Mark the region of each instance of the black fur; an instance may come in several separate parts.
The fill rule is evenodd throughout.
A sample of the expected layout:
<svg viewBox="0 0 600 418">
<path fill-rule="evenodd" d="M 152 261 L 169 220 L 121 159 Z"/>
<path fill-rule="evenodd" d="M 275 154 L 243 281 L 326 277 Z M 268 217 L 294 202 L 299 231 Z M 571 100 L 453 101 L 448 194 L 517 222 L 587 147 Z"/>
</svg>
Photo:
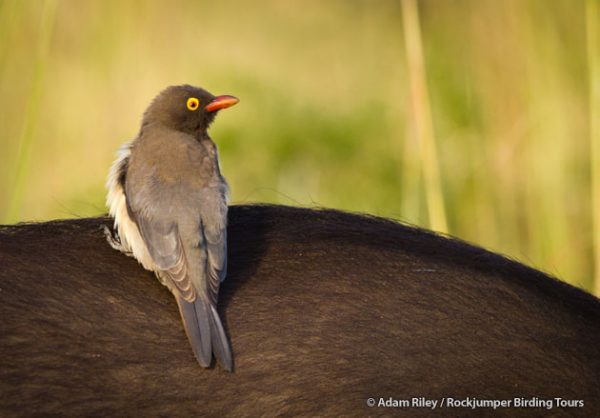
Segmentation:
<svg viewBox="0 0 600 418">
<path fill-rule="evenodd" d="M 135 261 L 109 247 L 100 226 L 112 224 L 108 217 L 0 227 L 0 415 L 137 416 L 366 416 L 399 415 L 410 416 L 600 416 L 600 302 L 591 295 L 530 268 L 474 246 L 386 220 L 326 210 L 313 210 L 274 206 L 232 206 L 229 217 L 229 273 L 221 289 L 218 306 L 234 350 L 235 372 L 200 368 L 191 354 L 172 295 Z M 570 409 L 444 409 L 440 410 L 368 408 L 367 397 L 407 399 L 420 396 L 432 398 L 471 396 L 479 399 L 550 398 L 584 399 L 585 407 Z"/>
</svg>

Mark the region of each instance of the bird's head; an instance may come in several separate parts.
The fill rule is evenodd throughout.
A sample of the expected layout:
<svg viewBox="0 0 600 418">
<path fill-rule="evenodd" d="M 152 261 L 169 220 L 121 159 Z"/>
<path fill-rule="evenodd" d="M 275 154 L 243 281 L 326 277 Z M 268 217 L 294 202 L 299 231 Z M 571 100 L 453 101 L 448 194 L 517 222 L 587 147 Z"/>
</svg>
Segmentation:
<svg viewBox="0 0 600 418">
<path fill-rule="evenodd" d="M 144 114 L 142 125 L 158 124 L 168 128 L 180 131 L 197 136 L 203 136 L 219 110 L 235 105 L 240 100 L 230 95 L 215 96 L 203 89 L 187 85 L 178 86 L 171 86 L 162 91 L 152 102 Z"/>
</svg>

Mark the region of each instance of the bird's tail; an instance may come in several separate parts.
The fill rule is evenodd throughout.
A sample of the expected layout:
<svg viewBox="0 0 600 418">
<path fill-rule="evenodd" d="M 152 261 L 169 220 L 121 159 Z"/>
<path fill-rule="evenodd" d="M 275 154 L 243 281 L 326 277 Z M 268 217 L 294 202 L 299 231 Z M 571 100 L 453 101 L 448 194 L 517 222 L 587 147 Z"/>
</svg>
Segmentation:
<svg viewBox="0 0 600 418">
<path fill-rule="evenodd" d="M 200 365 L 204 367 L 210 367 L 213 352 L 218 361 L 225 370 L 232 371 L 232 359 L 231 350 L 217 311 L 213 305 L 201 298 L 196 298 L 196 301 L 192 303 L 186 301 L 180 297 L 176 297 L 185 330 L 195 356 Z"/>
<path fill-rule="evenodd" d="M 212 350 L 217 360 L 226 371 L 232 371 L 233 366 L 232 361 L 232 356 L 230 346 L 218 313 L 214 305 L 210 304 L 209 306 L 210 312 L 209 319 L 211 331 Z"/>
</svg>

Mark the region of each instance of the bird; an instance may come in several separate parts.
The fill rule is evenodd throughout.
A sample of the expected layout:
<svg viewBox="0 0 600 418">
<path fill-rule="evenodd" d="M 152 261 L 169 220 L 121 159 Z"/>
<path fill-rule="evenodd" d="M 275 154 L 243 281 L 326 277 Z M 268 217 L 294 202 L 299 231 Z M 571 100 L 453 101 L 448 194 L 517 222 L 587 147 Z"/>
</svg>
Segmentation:
<svg viewBox="0 0 600 418">
<path fill-rule="evenodd" d="M 208 134 L 208 129 L 219 111 L 234 105 L 240 100 L 232 95 L 215 96 L 201 88 L 188 85 L 169 86 L 157 95 L 143 114 L 141 127 L 136 138 L 124 144 L 118 151 L 107 180 L 107 204 L 110 216 L 114 218 L 113 231 L 104 230 L 112 247 L 134 258 L 146 269 L 154 272 L 159 281 L 171 291 L 177 302 L 184 328 L 196 359 L 202 367 L 211 367 L 213 355 L 224 370 L 231 371 L 233 366 L 231 348 L 217 310 L 219 288 L 227 273 L 227 208 L 228 186 L 220 168 L 217 147 Z"/>
</svg>

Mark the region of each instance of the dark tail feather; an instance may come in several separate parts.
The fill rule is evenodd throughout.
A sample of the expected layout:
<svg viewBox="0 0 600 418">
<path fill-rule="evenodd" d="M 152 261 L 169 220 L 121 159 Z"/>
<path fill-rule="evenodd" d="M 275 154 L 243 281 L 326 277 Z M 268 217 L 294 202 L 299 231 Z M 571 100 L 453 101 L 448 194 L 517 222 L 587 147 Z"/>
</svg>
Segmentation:
<svg viewBox="0 0 600 418">
<path fill-rule="evenodd" d="M 193 304 L 179 297 L 176 297 L 185 330 L 195 356 L 200 365 L 204 367 L 209 367 L 212 361 L 211 332 L 212 327 L 209 319 L 211 315 L 210 310 L 206 304 L 201 302 L 199 297 Z"/>
<path fill-rule="evenodd" d="M 212 349 L 217 360 L 226 371 L 232 371 L 233 366 L 231 350 L 218 313 L 213 305 L 210 305 L 210 324 L 212 344 Z"/>
</svg>

